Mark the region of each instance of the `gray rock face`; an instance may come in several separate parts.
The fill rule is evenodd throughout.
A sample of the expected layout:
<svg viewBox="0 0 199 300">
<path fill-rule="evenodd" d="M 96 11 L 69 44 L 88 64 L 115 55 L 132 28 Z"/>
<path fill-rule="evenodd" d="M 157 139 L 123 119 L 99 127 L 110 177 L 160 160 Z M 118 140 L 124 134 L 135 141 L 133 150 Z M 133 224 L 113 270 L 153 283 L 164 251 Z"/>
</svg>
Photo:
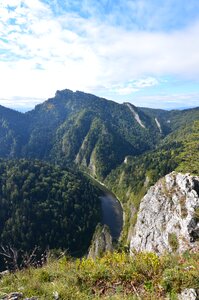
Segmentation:
<svg viewBox="0 0 199 300">
<path fill-rule="evenodd" d="M 12 293 L 11 293 L 1 297 L 1 299 L 6 300 L 18 300 L 23 298 L 23 294 L 18 292 L 14 292 Z"/>
<path fill-rule="evenodd" d="M 98 225 L 94 234 L 93 238 L 89 251 L 88 257 L 91 258 L 96 259 L 94 258 L 102 256 L 102 254 L 108 251 L 112 251 L 113 249 L 112 241 L 112 237 L 110 233 L 109 227 L 105 225 L 101 226 L 102 225 Z"/>
<path fill-rule="evenodd" d="M 178 300 L 198 300 L 199 298 L 199 296 L 196 290 L 194 289 L 186 289 L 178 296 Z"/>
<path fill-rule="evenodd" d="M 141 202 L 137 220 L 131 239 L 130 246 L 130 251 L 151 251 L 160 254 L 167 252 L 174 252 L 181 253 L 187 250 L 195 251 L 199 251 L 199 177 L 186 174 L 172 172 L 161 179 L 153 186 L 149 190 L 142 200 Z"/>
</svg>

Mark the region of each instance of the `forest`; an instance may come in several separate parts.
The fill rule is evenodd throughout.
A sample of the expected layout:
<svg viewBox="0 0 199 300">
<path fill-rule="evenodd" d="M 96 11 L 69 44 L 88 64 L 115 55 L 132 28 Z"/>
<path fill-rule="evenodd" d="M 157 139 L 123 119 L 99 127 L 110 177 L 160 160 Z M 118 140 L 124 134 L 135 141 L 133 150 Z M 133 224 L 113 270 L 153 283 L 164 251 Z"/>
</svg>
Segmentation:
<svg viewBox="0 0 199 300">
<path fill-rule="evenodd" d="M 66 252 L 71 255 L 76 256 L 82 255 L 89 246 L 93 233 L 97 224 L 100 220 L 100 213 L 99 190 L 90 183 L 89 180 L 79 173 L 75 173 L 57 166 L 53 166 L 47 163 L 36 160 L 29 161 L 24 159 L 19 160 L 0 161 L 0 241 L 3 248 L 8 246 L 18 251 L 20 261 L 20 251 L 31 252 L 36 246 L 38 254 L 44 253 L 48 249 L 59 249 Z"/>
</svg>

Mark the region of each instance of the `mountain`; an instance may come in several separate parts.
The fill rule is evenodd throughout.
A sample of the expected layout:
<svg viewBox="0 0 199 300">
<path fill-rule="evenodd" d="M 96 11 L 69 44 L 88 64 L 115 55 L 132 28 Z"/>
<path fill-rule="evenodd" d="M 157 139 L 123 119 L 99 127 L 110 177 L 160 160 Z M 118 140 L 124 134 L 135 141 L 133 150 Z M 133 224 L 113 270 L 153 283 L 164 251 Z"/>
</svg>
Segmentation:
<svg viewBox="0 0 199 300">
<path fill-rule="evenodd" d="M 0 151 L 0 157 L 7 158 L 13 158 L 19 156 L 22 146 L 27 143 L 28 139 L 27 124 L 29 123 L 26 115 L 23 114 L 13 110 L 0 106 L 0 146 L 1 144 Z"/>
<path fill-rule="evenodd" d="M 36 106 L 33 110 L 23 114 L 0 106 L 0 139 L 1 143 L 0 158 L 20 158 L 45 160 L 63 167 L 69 166 L 73 169 L 78 168 L 90 174 L 107 185 L 109 189 L 113 191 L 123 204 L 125 215 L 124 242 L 127 238 L 135 223 L 140 201 L 150 186 L 163 176 L 174 170 L 198 174 L 198 156 L 199 108 L 180 111 L 175 110 L 171 111 L 138 107 L 128 103 L 121 104 L 78 91 L 63 90 L 57 91 L 54 98 L 49 99 L 43 103 Z"/>
<path fill-rule="evenodd" d="M 98 177 L 103 178 L 114 168 L 123 161 L 126 155 L 136 155 L 152 148 L 155 143 L 162 137 L 154 121 L 140 110 L 140 118 L 144 124 L 139 124 L 134 115 L 133 110 L 138 115 L 137 108 L 132 106 L 122 105 L 88 94 L 83 93 L 78 91 L 74 93 L 68 90 L 65 90 L 57 93 L 55 97 L 38 106 L 32 111 L 28 113 L 31 123 L 30 139 L 24 153 L 27 156 L 35 154 L 38 158 L 46 158 L 59 163 L 66 164 L 73 162 L 85 168 Z"/>
<path fill-rule="evenodd" d="M 144 108 L 139 108 L 129 103 L 119 104 L 111 101 L 78 91 L 62 90 L 64 91 L 57 91 L 55 97 L 48 100 L 41 104 L 36 106 L 34 110 L 23 114 L 1 107 L 0 108 L 0 136 L 1 144 L 0 157 L 4 157 L 11 158 L 15 157 L 22 158 L 33 158 L 42 159 L 57 163 L 64 166 L 74 164 L 84 169 L 101 180 L 102 180 L 114 169 L 123 162 L 126 156 L 137 156 L 155 148 L 164 137 L 181 126 L 192 122 L 192 120 L 199 118 L 199 108 L 183 111 L 172 111 L 156 110 Z"/>
</svg>

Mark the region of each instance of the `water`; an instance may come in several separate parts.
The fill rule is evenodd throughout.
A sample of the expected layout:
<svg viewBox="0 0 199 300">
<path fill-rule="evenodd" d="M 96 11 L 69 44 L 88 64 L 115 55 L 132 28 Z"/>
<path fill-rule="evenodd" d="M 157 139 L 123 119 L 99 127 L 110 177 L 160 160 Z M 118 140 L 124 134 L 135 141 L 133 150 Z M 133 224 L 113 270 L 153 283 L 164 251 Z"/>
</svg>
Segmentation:
<svg viewBox="0 0 199 300">
<path fill-rule="evenodd" d="M 123 210 L 121 205 L 119 201 L 111 194 L 107 193 L 100 197 L 101 201 L 102 213 L 102 224 L 105 224 L 109 226 L 111 234 L 112 235 L 113 239 L 118 240 L 119 237 L 122 230 L 123 224 Z"/>
<path fill-rule="evenodd" d="M 118 240 L 120 236 L 123 226 L 123 209 L 120 202 L 112 192 L 108 190 L 106 186 L 91 175 L 86 174 L 88 175 L 92 180 L 95 185 L 101 190 L 103 194 L 100 198 L 101 202 L 102 214 L 102 218 L 101 223 L 106 225 L 109 226 L 111 234 L 114 240 Z"/>
</svg>

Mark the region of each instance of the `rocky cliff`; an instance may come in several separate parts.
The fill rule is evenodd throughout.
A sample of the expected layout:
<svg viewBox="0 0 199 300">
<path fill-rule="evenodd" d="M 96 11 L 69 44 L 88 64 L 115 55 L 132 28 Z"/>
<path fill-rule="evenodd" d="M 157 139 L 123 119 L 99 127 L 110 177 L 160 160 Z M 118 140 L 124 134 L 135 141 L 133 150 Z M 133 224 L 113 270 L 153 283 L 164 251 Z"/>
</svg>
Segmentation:
<svg viewBox="0 0 199 300">
<path fill-rule="evenodd" d="M 195 251 L 199 251 L 199 177 L 186 174 L 172 172 L 161 179 L 153 186 L 152 186 L 144 197 L 141 202 L 137 220 L 132 237 L 131 238 L 130 247 L 131 253 L 134 251 L 152 251 L 162 255 L 165 252 L 174 252 L 181 253 L 187 250 Z"/>
<path fill-rule="evenodd" d="M 102 256 L 105 252 L 112 251 L 113 249 L 112 241 L 112 237 L 110 233 L 109 227 L 106 225 L 98 225 L 96 228 L 91 245 L 89 250 L 88 257 L 91 258 L 96 259 L 94 258 Z"/>
</svg>

